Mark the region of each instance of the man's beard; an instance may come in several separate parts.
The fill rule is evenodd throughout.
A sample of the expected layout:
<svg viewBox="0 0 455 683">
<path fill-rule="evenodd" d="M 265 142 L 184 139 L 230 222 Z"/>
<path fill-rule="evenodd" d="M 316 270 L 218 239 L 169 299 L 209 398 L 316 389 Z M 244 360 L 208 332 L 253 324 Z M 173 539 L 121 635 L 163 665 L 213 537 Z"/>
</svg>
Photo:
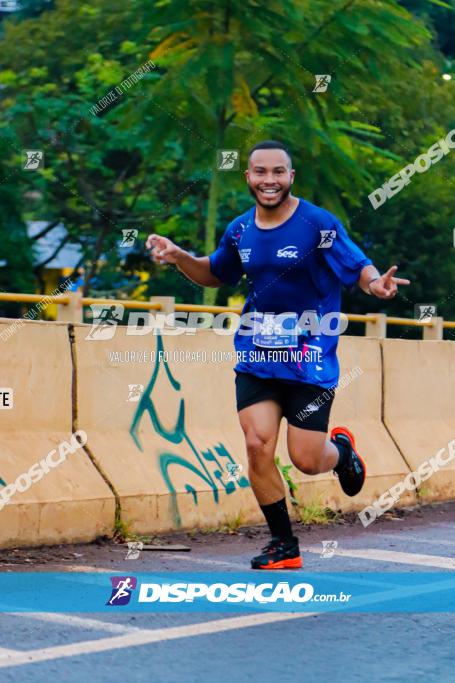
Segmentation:
<svg viewBox="0 0 455 683">
<path fill-rule="evenodd" d="M 288 197 L 290 193 L 291 188 L 291 184 L 288 185 L 288 187 L 282 190 L 282 194 L 280 199 L 273 205 L 269 204 L 265 204 L 260 201 L 257 196 L 256 191 L 247 182 L 250 193 L 255 199 L 258 204 L 263 208 L 267 210 L 273 210 L 279 207 Z"/>
</svg>

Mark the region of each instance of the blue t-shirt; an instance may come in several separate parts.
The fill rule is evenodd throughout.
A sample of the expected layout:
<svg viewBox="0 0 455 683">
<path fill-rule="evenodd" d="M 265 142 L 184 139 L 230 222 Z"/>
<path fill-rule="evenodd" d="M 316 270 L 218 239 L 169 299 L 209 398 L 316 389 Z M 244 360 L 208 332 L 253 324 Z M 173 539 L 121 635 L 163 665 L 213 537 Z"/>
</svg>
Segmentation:
<svg viewBox="0 0 455 683">
<path fill-rule="evenodd" d="M 340 221 L 331 213 L 300 198 L 298 207 L 289 219 L 275 228 L 261 229 L 255 223 L 255 207 L 232 221 L 227 228 L 215 252 L 209 256 L 211 271 L 222 282 L 235 286 L 245 273 L 249 286 L 249 292 L 242 314 L 242 320 L 250 319 L 238 327 L 234 339 L 238 360 L 234 370 L 265 378 L 275 378 L 291 382 L 304 382 L 327 388 L 336 386 L 339 376 L 339 366 L 336 354 L 338 334 L 326 334 L 338 328 L 341 297 L 341 285 L 352 286 L 358 281 L 362 268 L 372 263 L 350 238 Z"/>
</svg>

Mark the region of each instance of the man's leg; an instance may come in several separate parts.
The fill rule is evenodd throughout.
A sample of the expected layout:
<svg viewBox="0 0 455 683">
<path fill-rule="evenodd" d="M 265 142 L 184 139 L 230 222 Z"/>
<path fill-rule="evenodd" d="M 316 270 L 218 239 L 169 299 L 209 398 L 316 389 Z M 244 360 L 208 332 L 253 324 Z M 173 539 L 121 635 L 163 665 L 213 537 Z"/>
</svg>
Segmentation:
<svg viewBox="0 0 455 683">
<path fill-rule="evenodd" d="M 277 402 L 265 400 L 245 408 L 238 413 L 241 426 L 245 436 L 245 440 L 248 457 L 249 475 L 249 481 L 259 505 L 267 505 L 283 498 L 285 494 L 284 484 L 275 462 L 275 452 L 281 418 L 281 409 Z"/>
<path fill-rule="evenodd" d="M 263 400 L 239 411 L 239 418 L 245 437 L 249 467 L 249 479 L 254 493 L 268 524 L 273 540 L 263 549 L 263 553 L 252 559 L 252 567 L 258 569 L 264 568 L 273 569 L 298 568 L 302 565 L 297 539 L 293 536 L 292 529 L 286 502 L 284 484 L 280 473 L 275 463 L 275 451 L 282 413 L 280 405 L 272 400 Z"/>
<path fill-rule="evenodd" d="M 340 456 L 338 448 L 332 442 L 327 440 L 327 434 L 323 432 L 299 428 L 288 423 L 287 439 L 288 449 L 290 458 L 296 468 L 306 474 L 311 475 L 327 472 L 332 470 L 337 466 Z"/>
<path fill-rule="evenodd" d="M 345 494 L 349 496 L 356 496 L 360 491 L 366 478 L 366 469 L 365 464 L 355 448 L 354 436 L 344 427 L 334 428 L 331 433 L 331 439 L 327 441 L 327 434 L 323 432 L 300 428 L 288 423 L 287 439 L 289 456 L 295 467 L 306 474 L 313 475 L 334 470 L 338 476 L 339 482 Z"/>
<path fill-rule="evenodd" d="M 287 438 L 289 455 L 295 467 L 306 474 L 313 475 L 334 470 L 345 495 L 354 496 L 359 493 L 364 483 L 366 475 L 365 464 L 356 449 L 354 436 L 346 427 L 335 427 L 331 431 L 329 440 L 327 436 L 331 408 L 334 394 L 314 385 L 301 384 L 286 392 L 283 405 L 283 413 L 288 422 Z"/>
</svg>

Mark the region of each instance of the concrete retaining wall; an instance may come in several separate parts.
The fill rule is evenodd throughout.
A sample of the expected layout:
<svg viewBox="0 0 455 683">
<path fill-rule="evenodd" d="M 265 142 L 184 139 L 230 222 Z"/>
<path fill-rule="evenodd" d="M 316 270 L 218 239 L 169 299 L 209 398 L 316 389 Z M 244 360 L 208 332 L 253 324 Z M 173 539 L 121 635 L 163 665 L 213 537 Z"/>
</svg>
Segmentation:
<svg viewBox="0 0 455 683">
<path fill-rule="evenodd" d="M 64 441 L 70 441 L 72 432 L 72 359 L 67 325 L 55 323 L 25 322 L 23 326 L 7 339 L 0 336 L 0 386 L 13 389 L 13 409 L 0 409 L 0 477 L 8 486 Z M 2 547 L 91 540 L 101 535 L 112 533 L 114 514 L 114 497 L 83 450 L 79 448 L 63 462 L 52 469 L 26 491 L 17 491 L 12 497 L 10 503 L 0 510 L 0 543 Z M 12 322 L 1 319 L 0 334 L 5 331 Z"/>
<path fill-rule="evenodd" d="M 0 546 L 82 541 L 113 532 L 116 500 L 123 520 L 136 533 L 160 532 L 180 527 L 188 528 L 263 521 L 247 479 L 247 464 L 243 437 L 235 409 L 232 339 L 203 329 L 193 336 L 129 336 L 125 327 L 119 327 L 111 340 L 86 339 L 90 326 L 59 323 L 27 322 L 8 340 L 0 342 L 0 387 L 13 387 L 15 404 L 13 410 L 0 410 L 2 437 L 0 456 L 0 477 L 7 485 L 79 428 L 88 434 L 87 451 L 78 451 L 1 510 Z M 310 477 L 293 470 L 293 478 L 297 483 L 300 502 L 316 502 L 347 511 L 363 508 L 455 437 L 455 393 L 453 389 L 455 346 L 452 342 L 409 341 L 346 337 L 340 339 L 339 354 L 342 375 L 352 379 L 336 396 L 330 426 L 345 425 L 353 431 L 368 468 L 368 480 L 360 495 L 353 499 L 344 496 L 333 473 Z M 455 464 L 429 480 L 430 498 L 447 499 L 455 497 Z M 282 464 L 289 464 L 286 446 L 286 423 L 283 419 L 277 451 Z M 228 475 L 230 464 L 242 465 L 239 479 Z M 406 492 L 399 504 L 416 502 L 415 493 Z M 0 333 L 12 322 L 1 320 Z"/>
</svg>

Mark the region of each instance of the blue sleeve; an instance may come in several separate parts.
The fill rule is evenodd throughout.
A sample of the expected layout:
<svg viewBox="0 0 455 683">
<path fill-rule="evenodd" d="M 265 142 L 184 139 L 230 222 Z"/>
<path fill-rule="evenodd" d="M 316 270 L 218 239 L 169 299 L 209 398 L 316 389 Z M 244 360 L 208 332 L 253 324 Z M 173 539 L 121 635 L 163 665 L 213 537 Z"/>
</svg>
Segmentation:
<svg viewBox="0 0 455 683">
<path fill-rule="evenodd" d="M 352 241 L 342 223 L 329 213 L 328 216 L 320 224 L 320 230 L 330 231 L 335 232 L 334 240 L 329 248 L 322 248 L 321 250 L 326 262 L 330 268 L 344 285 L 349 287 L 357 283 L 359 279 L 361 271 L 366 265 L 370 265 L 373 263 L 356 244 Z"/>
<path fill-rule="evenodd" d="M 244 273 L 241 260 L 238 252 L 237 243 L 232 224 L 230 224 L 221 239 L 216 250 L 209 257 L 211 273 L 221 281 L 232 286 L 237 284 Z"/>
</svg>

